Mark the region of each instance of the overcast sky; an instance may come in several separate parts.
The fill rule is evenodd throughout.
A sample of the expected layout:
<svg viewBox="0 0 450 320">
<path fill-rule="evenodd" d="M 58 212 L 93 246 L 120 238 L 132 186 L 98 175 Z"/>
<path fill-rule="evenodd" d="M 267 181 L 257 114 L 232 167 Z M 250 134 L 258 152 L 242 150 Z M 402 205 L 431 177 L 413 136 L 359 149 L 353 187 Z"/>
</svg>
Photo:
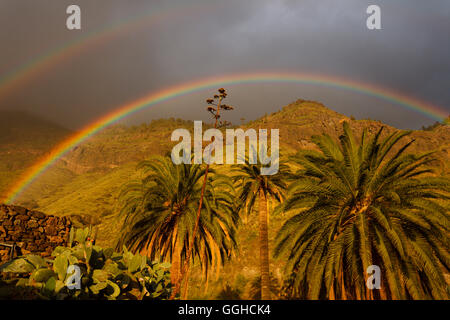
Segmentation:
<svg viewBox="0 0 450 320">
<path fill-rule="evenodd" d="M 30 111 L 73 129 L 79 128 L 125 103 L 166 87 L 201 78 L 243 72 L 282 71 L 325 74 L 390 88 L 437 105 L 450 112 L 450 1 L 442 0 L 211 0 L 0 0 L 0 109 L 13 109 Z M 252 119 L 274 111 L 299 98 L 320 101 L 335 111 L 358 118 L 373 118 L 401 128 L 417 128 L 434 122 L 434 120 L 395 104 L 354 92 L 321 86 L 292 84 L 251 84 L 229 87 L 230 103 L 237 108 L 227 119 L 237 124 L 240 118 Z M 203 101 L 213 92 L 207 90 L 159 104 L 128 118 L 126 123 L 138 123 L 161 117 L 177 117 L 195 120 L 207 120 Z M 66 54 L 3 91 L 4 77 L 40 57 L 44 57 L 83 39 L 94 39 L 100 30 L 109 29 L 112 24 L 120 31 L 68 50 Z M 69 31 L 66 27 L 66 7 L 71 4 L 80 5 L 82 29 Z M 368 4 L 378 4 L 381 8 L 382 30 L 368 30 L 366 26 Z M 129 24 L 142 14 L 148 15 L 145 23 Z"/>
</svg>

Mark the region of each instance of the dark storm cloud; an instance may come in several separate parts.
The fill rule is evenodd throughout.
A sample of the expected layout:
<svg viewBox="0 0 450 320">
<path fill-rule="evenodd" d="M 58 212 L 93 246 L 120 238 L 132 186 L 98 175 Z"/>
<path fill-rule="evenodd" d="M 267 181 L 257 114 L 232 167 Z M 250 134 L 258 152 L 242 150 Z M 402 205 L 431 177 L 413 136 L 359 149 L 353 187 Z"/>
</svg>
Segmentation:
<svg viewBox="0 0 450 320">
<path fill-rule="evenodd" d="M 450 28 L 450 3 L 446 1 L 380 0 L 374 1 L 350 0 L 346 1 L 324 0 L 221 0 L 138 1 L 100 0 L 57 1 L 51 0 L 1 0 L 0 5 L 0 77 L 36 57 L 118 21 L 126 21 L 141 13 L 171 12 L 159 21 L 141 26 L 81 49 L 73 55 L 61 60 L 0 98 L 0 109 L 15 108 L 29 110 L 68 126 L 76 128 L 125 103 L 155 90 L 199 78 L 227 73 L 278 70 L 328 74 L 388 87 L 450 109 L 450 43 L 448 35 Z M 372 117 L 403 128 L 416 128 L 434 121 L 416 113 L 377 99 L 323 87 L 278 84 L 232 87 L 232 102 L 241 108 L 233 114 L 233 121 L 238 122 L 241 117 L 249 119 L 278 110 L 281 106 L 298 98 L 319 100 L 338 112 L 359 117 Z M 135 123 L 157 117 L 171 116 L 206 120 L 202 103 L 208 91 L 161 104 L 128 120 Z M 65 27 L 65 8 L 72 3 L 78 4 L 82 11 L 82 31 L 68 31 Z M 366 9 L 369 4 L 379 4 L 382 11 L 382 31 L 369 31 L 366 27 Z"/>
</svg>

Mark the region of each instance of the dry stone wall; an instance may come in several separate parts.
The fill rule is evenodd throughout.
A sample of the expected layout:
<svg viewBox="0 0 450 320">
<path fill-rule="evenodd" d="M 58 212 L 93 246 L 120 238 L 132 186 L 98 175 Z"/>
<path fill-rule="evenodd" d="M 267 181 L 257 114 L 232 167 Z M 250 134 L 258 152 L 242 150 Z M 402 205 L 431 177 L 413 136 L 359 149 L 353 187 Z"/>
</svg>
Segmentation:
<svg viewBox="0 0 450 320">
<path fill-rule="evenodd" d="M 6 205 L 0 205 L 0 264 L 10 260 L 11 248 L 1 244 L 11 245 L 15 245 L 15 252 L 14 256 L 31 253 L 38 254 L 44 257 L 50 256 L 54 248 L 58 246 L 67 244 L 72 223 L 68 218 L 48 215 L 38 211 L 29 210 L 23 207 Z"/>
</svg>

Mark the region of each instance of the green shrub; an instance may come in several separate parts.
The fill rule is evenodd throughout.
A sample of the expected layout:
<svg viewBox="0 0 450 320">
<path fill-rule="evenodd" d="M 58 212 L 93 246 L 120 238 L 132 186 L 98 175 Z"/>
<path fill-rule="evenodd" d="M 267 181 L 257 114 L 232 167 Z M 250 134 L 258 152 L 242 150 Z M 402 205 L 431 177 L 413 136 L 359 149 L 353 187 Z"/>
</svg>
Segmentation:
<svg viewBox="0 0 450 320">
<path fill-rule="evenodd" d="M 19 278 L 0 282 L 2 298 L 8 298 L 8 291 L 15 295 L 20 288 L 30 298 L 30 291 L 34 292 L 35 298 L 50 299 L 166 299 L 170 297 L 171 291 L 169 264 L 165 263 L 152 262 L 146 257 L 138 254 L 134 255 L 124 247 L 122 253 L 115 252 L 112 248 L 103 249 L 89 241 L 89 228 L 79 229 L 75 232 L 71 231 L 70 245 L 66 247 L 56 247 L 52 254 L 53 259 L 44 259 L 40 256 L 31 254 L 19 257 L 1 266 L 0 271 L 19 274 Z M 67 273 L 70 265 L 78 266 L 81 274 L 81 289 L 69 289 L 67 285 L 72 275 Z"/>
</svg>

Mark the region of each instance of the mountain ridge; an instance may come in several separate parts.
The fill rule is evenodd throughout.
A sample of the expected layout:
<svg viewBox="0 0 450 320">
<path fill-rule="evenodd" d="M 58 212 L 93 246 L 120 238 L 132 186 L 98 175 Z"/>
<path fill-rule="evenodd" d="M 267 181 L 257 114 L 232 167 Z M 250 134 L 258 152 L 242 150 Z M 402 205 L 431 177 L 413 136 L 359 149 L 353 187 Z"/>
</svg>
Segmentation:
<svg viewBox="0 0 450 320">
<path fill-rule="evenodd" d="M 48 171 L 53 172 L 53 177 L 48 173 L 41 178 L 41 183 L 36 185 L 34 189 L 47 190 L 43 192 L 31 192 L 32 195 L 39 197 L 69 182 L 75 177 L 85 174 L 94 175 L 98 173 L 105 174 L 130 163 L 135 163 L 150 156 L 167 154 L 177 142 L 171 142 L 170 137 L 174 129 L 185 128 L 192 132 L 193 128 L 193 121 L 172 118 L 170 119 L 159 119 L 136 126 L 113 125 L 86 140 L 57 161 L 56 165 Z M 386 135 L 398 129 L 375 120 L 357 120 L 338 113 L 318 102 L 298 99 L 277 111 L 246 123 L 238 127 L 245 129 L 252 128 L 279 129 L 280 133 L 280 148 L 282 153 L 290 154 L 301 148 L 313 148 L 311 137 L 318 134 L 327 134 L 337 140 L 342 133 L 342 122 L 347 121 L 358 136 L 365 128 L 371 133 L 375 133 L 383 126 Z M 412 130 L 409 139 L 416 139 L 415 143 L 410 147 L 411 152 L 424 152 L 439 148 L 438 155 L 441 161 L 440 168 L 442 173 L 448 174 L 450 170 L 449 166 L 450 152 L 450 125 L 435 125 L 431 130 Z M 204 130 L 212 126 L 210 124 L 203 124 Z M 33 152 L 32 147 L 29 152 Z"/>
</svg>

